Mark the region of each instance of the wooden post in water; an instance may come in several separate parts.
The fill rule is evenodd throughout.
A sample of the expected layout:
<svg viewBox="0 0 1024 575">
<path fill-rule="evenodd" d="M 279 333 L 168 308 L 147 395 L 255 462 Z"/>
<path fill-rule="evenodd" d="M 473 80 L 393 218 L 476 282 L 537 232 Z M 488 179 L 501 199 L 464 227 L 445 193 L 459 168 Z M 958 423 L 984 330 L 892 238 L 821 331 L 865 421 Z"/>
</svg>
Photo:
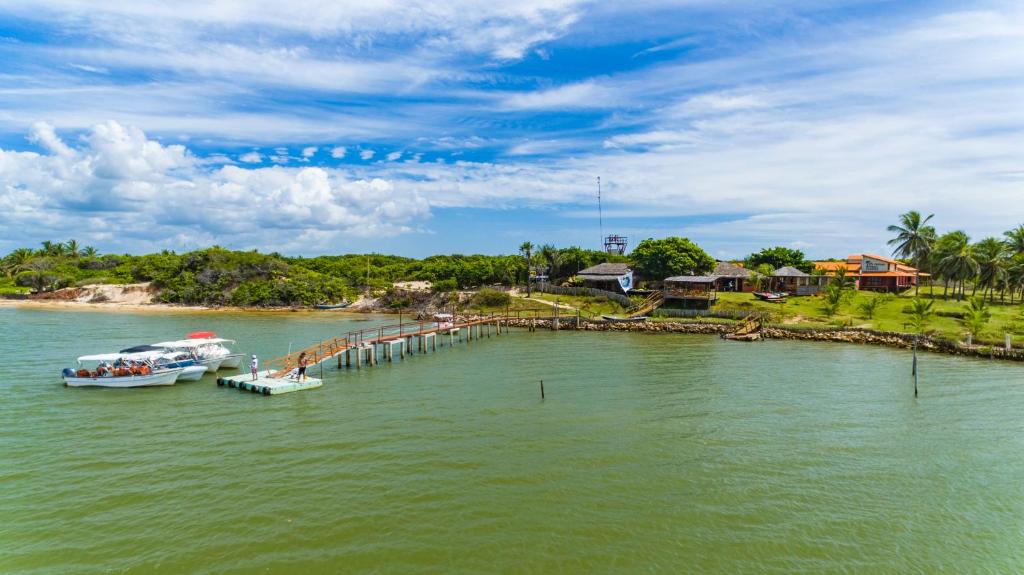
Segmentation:
<svg viewBox="0 0 1024 575">
<path fill-rule="evenodd" d="M 543 380 L 540 380 L 540 385 L 541 397 L 543 401 L 545 398 L 545 393 L 544 384 Z"/>
<path fill-rule="evenodd" d="M 918 396 L 918 370 L 917 347 L 918 340 L 915 336 L 913 346 L 913 354 L 912 373 L 914 380 L 914 397 L 917 398 Z"/>
</svg>

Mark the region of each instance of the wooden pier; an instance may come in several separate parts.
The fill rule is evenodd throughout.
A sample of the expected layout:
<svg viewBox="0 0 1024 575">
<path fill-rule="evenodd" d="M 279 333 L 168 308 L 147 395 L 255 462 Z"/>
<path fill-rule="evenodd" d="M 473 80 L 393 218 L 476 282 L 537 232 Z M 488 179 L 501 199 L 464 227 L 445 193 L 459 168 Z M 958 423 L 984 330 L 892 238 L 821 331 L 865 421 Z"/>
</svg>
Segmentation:
<svg viewBox="0 0 1024 575">
<path fill-rule="evenodd" d="M 506 331 L 509 316 L 491 316 L 456 322 L 419 322 L 388 325 L 351 332 L 342 337 L 326 340 L 267 362 L 254 381 L 248 373 L 216 380 L 218 385 L 266 395 L 274 395 L 318 387 L 322 385 L 323 366 L 336 359 L 338 369 L 347 368 L 361 369 L 376 366 L 382 362 L 392 362 L 397 351 L 399 358 L 436 351 L 439 343 L 451 347 L 459 343 L 469 344 L 473 341 L 500 335 Z M 307 359 L 306 380 L 300 383 L 295 378 L 299 356 L 304 353 Z M 310 377 L 315 374 L 321 378 Z"/>
</svg>

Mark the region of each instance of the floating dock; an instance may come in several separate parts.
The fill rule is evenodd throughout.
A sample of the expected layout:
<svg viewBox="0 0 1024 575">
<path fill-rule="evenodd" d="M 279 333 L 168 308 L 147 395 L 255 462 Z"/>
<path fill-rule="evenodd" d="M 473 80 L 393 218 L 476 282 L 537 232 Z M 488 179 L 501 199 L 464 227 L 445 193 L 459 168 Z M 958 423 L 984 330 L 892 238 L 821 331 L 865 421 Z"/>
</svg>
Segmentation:
<svg viewBox="0 0 1024 575">
<path fill-rule="evenodd" d="M 320 387 L 324 384 L 321 379 L 310 377 L 301 382 L 295 379 L 284 377 L 273 377 L 268 373 L 258 376 L 254 381 L 250 374 L 240 374 L 230 377 L 217 377 L 217 385 L 265 395 L 275 395 Z"/>
</svg>

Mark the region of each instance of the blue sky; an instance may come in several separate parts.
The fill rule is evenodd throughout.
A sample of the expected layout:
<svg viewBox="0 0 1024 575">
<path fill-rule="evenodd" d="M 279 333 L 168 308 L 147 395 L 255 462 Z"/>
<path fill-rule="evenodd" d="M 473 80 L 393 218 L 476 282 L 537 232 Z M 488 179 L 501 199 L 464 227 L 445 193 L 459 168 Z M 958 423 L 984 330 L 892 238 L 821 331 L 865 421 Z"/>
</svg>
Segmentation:
<svg viewBox="0 0 1024 575">
<path fill-rule="evenodd" d="M 303 254 L 375 251 L 420 256 L 436 253 L 510 253 L 523 241 L 597 247 L 596 176 L 603 178 L 605 229 L 634 239 L 681 234 L 695 240 L 716 257 L 732 259 L 771 245 L 796 246 L 815 258 L 885 250 L 886 226 L 908 208 L 935 213 L 939 229 L 963 229 L 976 238 L 997 234 L 1024 221 L 1020 203 L 1024 172 L 1024 8 L 1014 2 L 753 1 L 649 0 L 602 2 L 526 0 L 516 3 L 416 0 L 401 3 L 332 1 L 272 2 L 9 0 L 0 7 L 0 252 L 46 239 L 76 238 L 105 252 L 187 249 L 213 244 Z"/>
</svg>

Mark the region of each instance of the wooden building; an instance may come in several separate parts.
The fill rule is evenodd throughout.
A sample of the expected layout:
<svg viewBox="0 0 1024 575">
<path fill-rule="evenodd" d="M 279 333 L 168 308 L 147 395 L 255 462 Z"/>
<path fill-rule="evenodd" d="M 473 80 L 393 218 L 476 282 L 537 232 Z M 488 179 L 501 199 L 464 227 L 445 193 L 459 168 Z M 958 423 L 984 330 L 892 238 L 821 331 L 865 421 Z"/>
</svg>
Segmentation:
<svg viewBox="0 0 1024 575">
<path fill-rule="evenodd" d="M 785 266 L 774 271 L 772 275 L 772 288 L 776 291 L 781 291 L 800 296 L 813 295 L 819 292 L 827 282 L 829 278 L 826 276 L 815 276 L 806 273 L 792 266 Z"/>
<path fill-rule="evenodd" d="M 714 270 L 710 275 L 716 278 L 715 285 L 716 291 L 729 292 L 750 292 L 754 291 L 756 287 L 755 283 L 751 281 L 751 277 L 760 275 L 755 272 L 737 264 L 733 264 L 728 262 L 718 261 Z"/>
<path fill-rule="evenodd" d="M 665 304 L 666 307 L 677 307 L 689 309 L 708 309 L 717 301 L 716 284 L 718 278 L 714 276 L 674 276 L 665 279 L 663 291 Z"/>
<path fill-rule="evenodd" d="M 602 263 L 582 270 L 575 276 L 582 281 L 584 286 L 624 294 L 633 289 L 633 270 L 625 263 Z"/>
</svg>

